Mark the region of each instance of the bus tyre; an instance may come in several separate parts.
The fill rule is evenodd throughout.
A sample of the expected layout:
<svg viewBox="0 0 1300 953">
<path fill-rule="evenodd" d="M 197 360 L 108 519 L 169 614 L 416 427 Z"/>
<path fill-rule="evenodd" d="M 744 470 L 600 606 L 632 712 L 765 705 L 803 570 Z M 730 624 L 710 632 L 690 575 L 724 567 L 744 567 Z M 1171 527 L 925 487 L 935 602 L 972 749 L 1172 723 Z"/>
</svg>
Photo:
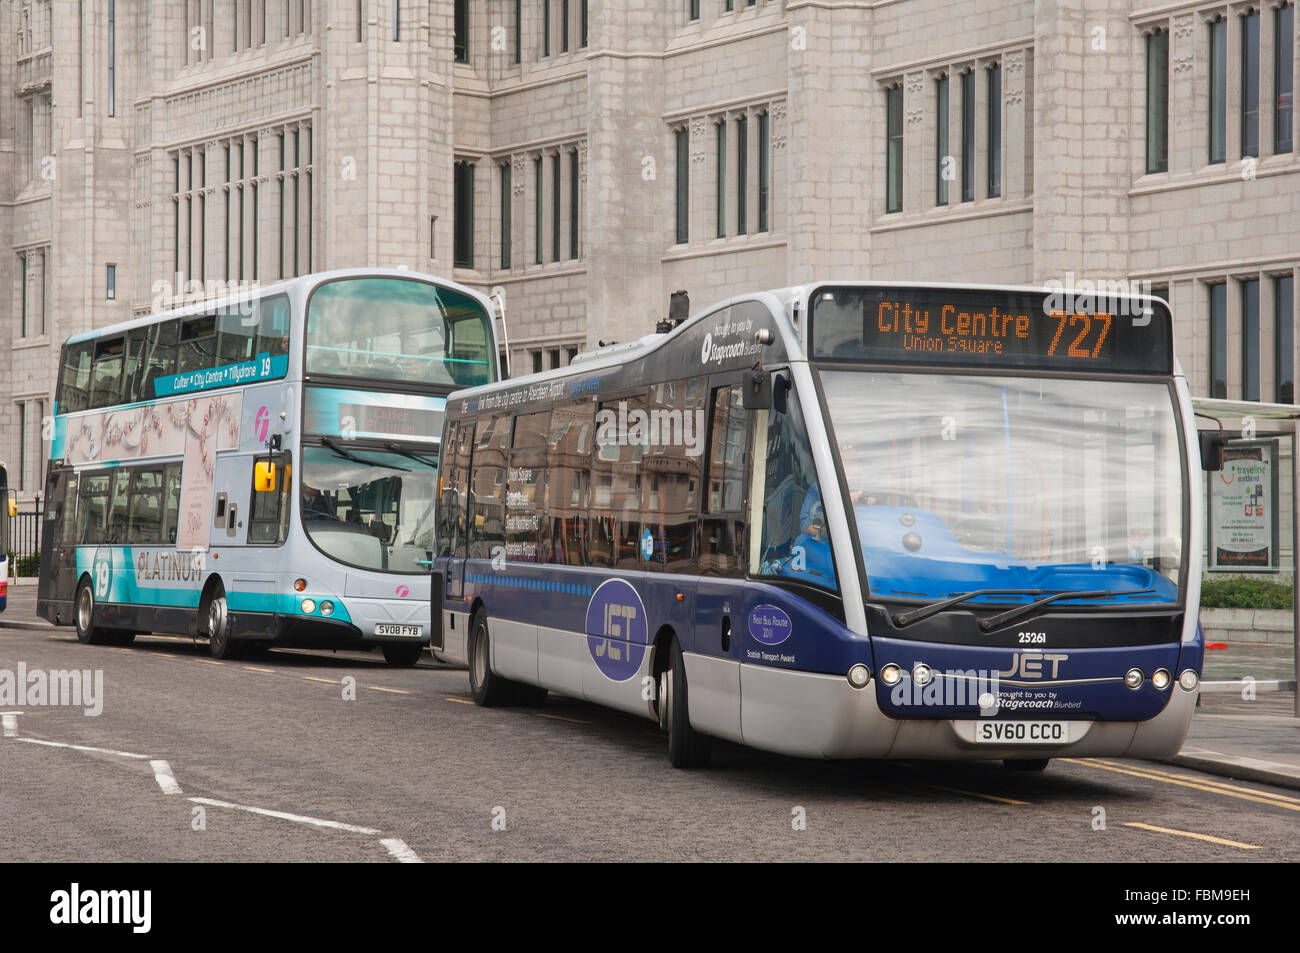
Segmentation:
<svg viewBox="0 0 1300 953">
<path fill-rule="evenodd" d="M 673 767 L 683 769 L 707 767 L 711 760 L 712 746 L 710 737 L 697 731 L 690 725 L 687 684 L 684 660 L 679 644 L 674 637 L 670 651 L 670 666 L 660 677 L 660 713 L 669 737 L 669 760 Z"/>
<path fill-rule="evenodd" d="M 129 646 L 133 644 L 138 633 L 131 631 L 119 631 L 113 633 L 112 644 L 119 646 Z"/>
<path fill-rule="evenodd" d="M 413 667 L 419 662 L 423 654 L 424 646 L 417 644 L 386 643 L 382 647 L 384 657 L 388 664 L 395 667 Z"/>
<path fill-rule="evenodd" d="M 1003 761 L 1004 768 L 1015 771 L 1028 772 L 1040 772 L 1045 770 L 1049 763 L 1050 759 L 1042 758 L 1044 759 L 1007 759 Z"/>
<path fill-rule="evenodd" d="M 102 627 L 97 627 L 93 625 L 95 603 L 93 590 L 88 579 L 83 579 L 78 587 L 75 602 L 75 624 L 78 641 L 85 644 L 99 645 L 108 643 L 110 633 Z"/>
<path fill-rule="evenodd" d="M 467 653 L 471 693 L 477 705 L 484 707 L 506 706 L 520 703 L 519 690 L 527 688 L 492 672 L 490 662 L 490 637 L 486 613 L 480 608 L 475 613 L 471 621 Z"/>
<path fill-rule="evenodd" d="M 204 622 L 205 630 L 209 640 L 209 649 L 211 657 L 215 659 L 239 659 L 239 644 L 230 637 L 226 597 L 224 591 L 219 588 L 209 597 Z"/>
</svg>

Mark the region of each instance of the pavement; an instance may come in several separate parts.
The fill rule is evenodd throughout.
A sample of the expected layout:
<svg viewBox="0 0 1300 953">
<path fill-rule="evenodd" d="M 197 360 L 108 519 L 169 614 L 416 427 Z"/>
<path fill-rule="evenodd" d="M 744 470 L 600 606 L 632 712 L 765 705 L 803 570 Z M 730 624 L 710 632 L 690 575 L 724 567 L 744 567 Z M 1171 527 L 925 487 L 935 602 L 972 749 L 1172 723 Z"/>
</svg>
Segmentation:
<svg viewBox="0 0 1300 953">
<path fill-rule="evenodd" d="M 1221 777 L 1300 790 L 1300 718 L 1296 717 L 1295 672 L 1291 647 L 1249 643 L 1232 643 L 1225 648 L 1207 652 L 1202 693 L 1183 749 L 1166 763 Z M 0 627 L 55 631 L 55 627 L 35 616 L 35 585 L 10 583 L 8 609 L 0 615 Z"/>
</svg>

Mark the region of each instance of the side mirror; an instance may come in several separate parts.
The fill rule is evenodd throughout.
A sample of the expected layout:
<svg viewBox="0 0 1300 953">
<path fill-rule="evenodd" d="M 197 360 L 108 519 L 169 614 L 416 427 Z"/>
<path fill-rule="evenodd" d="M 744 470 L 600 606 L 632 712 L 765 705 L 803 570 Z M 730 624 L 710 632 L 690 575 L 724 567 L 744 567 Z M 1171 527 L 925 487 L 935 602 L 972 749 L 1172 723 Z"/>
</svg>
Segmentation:
<svg viewBox="0 0 1300 953">
<path fill-rule="evenodd" d="M 1206 471 L 1220 471 L 1223 466 L 1223 449 L 1228 439 L 1221 433 L 1212 431 L 1199 431 L 1198 435 L 1199 439 L 1202 469 Z"/>
<path fill-rule="evenodd" d="M 742 407 L 747 410 L 766 410 L 772 407 L 772 382 L 770 373 L 759 370 L 751 370 L 744 373 L 742 385 L 743 389 Z"/>
<path fill-rule="evenodd" d="M 272 461 L 264 460 L 255 462 L 254 483 L 255 492 L 273 492 L 276 488 L 276 464 Z"/>
</svg>

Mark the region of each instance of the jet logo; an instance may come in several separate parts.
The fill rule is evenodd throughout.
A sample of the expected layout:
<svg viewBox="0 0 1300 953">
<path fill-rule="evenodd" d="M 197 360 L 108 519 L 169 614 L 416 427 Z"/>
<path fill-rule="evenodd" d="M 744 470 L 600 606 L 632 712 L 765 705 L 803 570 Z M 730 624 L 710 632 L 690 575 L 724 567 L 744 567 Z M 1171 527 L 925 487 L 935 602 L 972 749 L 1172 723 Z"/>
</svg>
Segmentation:
<svg viewBox="0 0 1300 953">
<path fill-rule="evenodd" d="M 1010 668 L 1005 671 L 999 671 L 998 675 L 1002 678 L 1009 678 L 1040 679 L 1044 677 L 1043 667 L 1045 662 L 1051 665 L 1050 678 L 1055 679 L 1059 676 L 1059 663 L 1068 659 L 1068 654 L 1059 654 L 1036 652 L 1015 653 Z"/>
</svg>

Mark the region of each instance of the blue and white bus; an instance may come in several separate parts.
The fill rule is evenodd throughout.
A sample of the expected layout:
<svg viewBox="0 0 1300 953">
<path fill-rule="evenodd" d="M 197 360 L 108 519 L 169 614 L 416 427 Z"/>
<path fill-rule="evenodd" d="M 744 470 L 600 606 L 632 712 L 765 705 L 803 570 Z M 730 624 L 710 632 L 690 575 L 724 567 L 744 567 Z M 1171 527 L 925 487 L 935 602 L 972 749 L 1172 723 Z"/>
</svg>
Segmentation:
<svg viewBox="0 0 1300 953">
<path fill-rule="evenodd" d="M 478 704 L 537 704 L 549 689 L 655 719 L 667 733 L 670 762 L 683 768 L 708 762 L 712 737 L 791 755 L 837 758 L 989 758 L 1035 770 L 1060 755 L 1162 757 L 1181 748 L 1198 691 L 1203 652 L 1197 621 L 1203 526 L 1199 447 L 1186 383 L 1175 361 L 1169 306 L 1153 297 L 1053 294 L 1032 288 L 850 282 L 796 287 L 729 299 L 665 333 L 583 356 L 566 369 L 457 392 L 448 404 L 433 589 L 436 645 L 466 665 Z"/>
<path fill-rule="evenodd" d="M 55 624 L 74 625 L 83 642 L 130 642 L 138 632 L 159 632 L 205 636 L 216 658 L 237 657 L 247 648 L 274 644 L 318 648 L 380 647 L 392 665 L 414 665 L 430 637 L 429 589 L 440 431 L 447 392 L 497 379 L 493 306 L 469 288 L 406 271 L 366 269 L 315 274 L 74 336 L 63 345 L 49 473 L 38 597 L 38 613 Z"/>
</svg>

